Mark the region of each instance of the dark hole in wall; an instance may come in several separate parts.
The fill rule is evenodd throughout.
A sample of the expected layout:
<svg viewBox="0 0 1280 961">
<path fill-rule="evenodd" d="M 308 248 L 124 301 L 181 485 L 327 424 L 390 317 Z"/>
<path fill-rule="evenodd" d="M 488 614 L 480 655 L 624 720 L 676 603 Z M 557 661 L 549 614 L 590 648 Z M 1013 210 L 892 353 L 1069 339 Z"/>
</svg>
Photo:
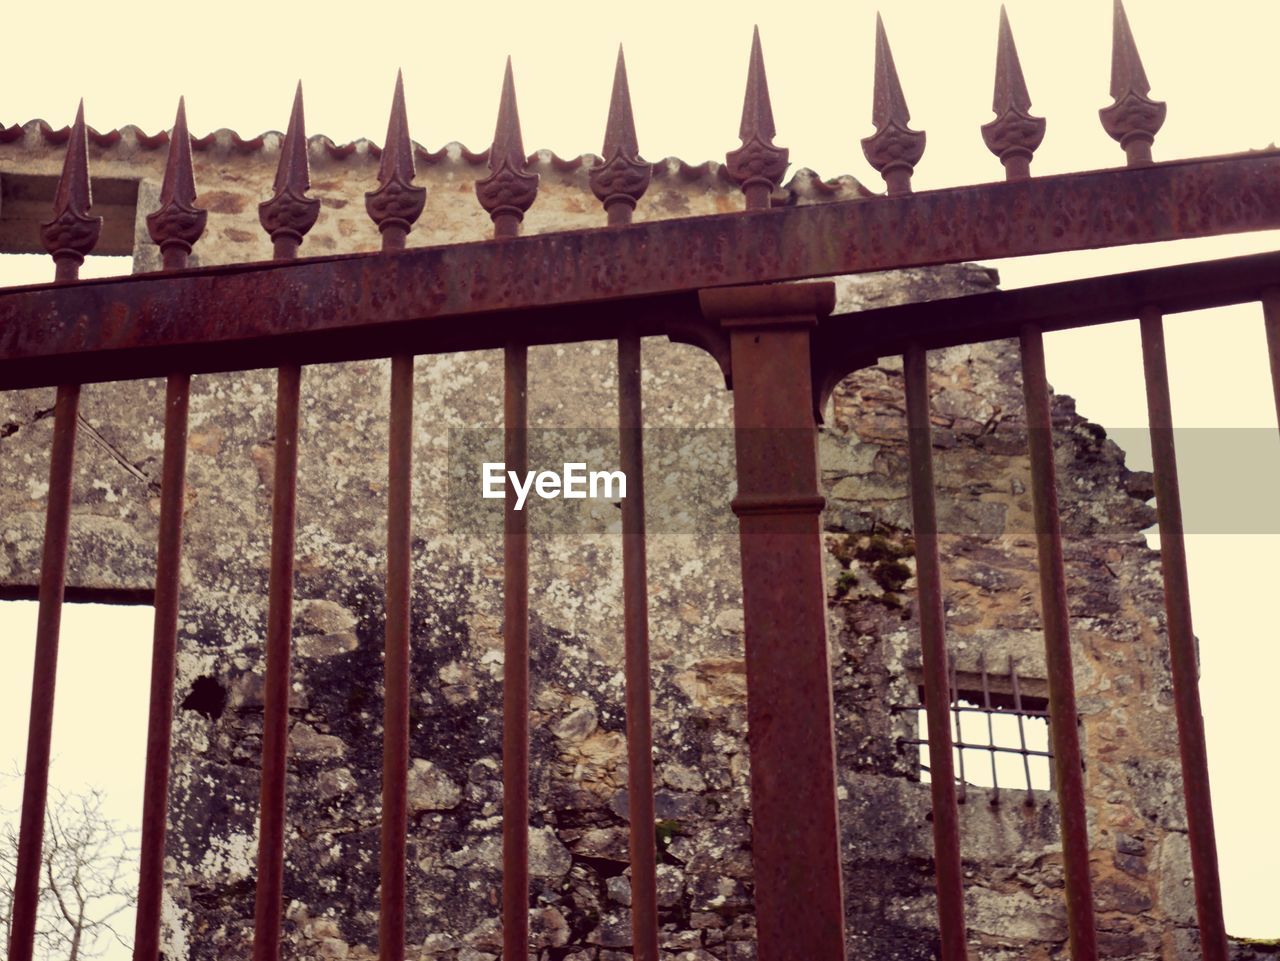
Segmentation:
<svg viewBox="0 0 1280 961">
<path fill-rule="evenodd" d="M 185 710 L 192 710 L 212 721 L 218 720 L 227 706 L 228 693 L 225 687 L 215 679 L 205 674 L 193 680 L 190 691 L 179 706 Z"/>
</svg>

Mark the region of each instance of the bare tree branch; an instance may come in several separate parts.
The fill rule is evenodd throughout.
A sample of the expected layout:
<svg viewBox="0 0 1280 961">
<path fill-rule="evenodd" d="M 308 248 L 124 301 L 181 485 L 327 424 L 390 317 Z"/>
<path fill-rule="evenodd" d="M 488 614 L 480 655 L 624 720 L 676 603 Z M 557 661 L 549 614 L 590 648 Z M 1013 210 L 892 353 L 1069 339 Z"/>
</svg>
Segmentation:
<svg viewBox="0 0 1280 961">
<path fill-rule="evenodd" d="M 42 961 L 85 961 L 103 955 L 113 940 L 130 947 L 126 934 L 113 926 L 116 918 L 136 904 L 136 889 L 131 882 L 136 872 L 137 852 L 131 841 L 137 830 L 124 828 L 104 815 L 102 791 L 91 789 L 79 794 L 66 794 L 55 790 L 50 792 L 41 862 L 41 880 L 36 955 Z M 11 926 L 18 840 L 14 813 L 0 808 L 0 933 L 7 944 Z"/>
</svg>

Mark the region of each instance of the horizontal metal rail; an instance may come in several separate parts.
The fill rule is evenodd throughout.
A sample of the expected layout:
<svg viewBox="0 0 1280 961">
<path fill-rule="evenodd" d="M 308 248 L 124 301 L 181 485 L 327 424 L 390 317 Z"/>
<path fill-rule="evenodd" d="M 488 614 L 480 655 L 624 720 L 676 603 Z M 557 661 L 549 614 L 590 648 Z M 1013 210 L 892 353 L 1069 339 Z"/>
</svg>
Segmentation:
<svg viewBox="0 0 1280 961">
<path fill-rule="evenodd" d="M 1280 252 L 1268 252 L 1081 279 L 868 310 L 852 314 L 834 315 L 815 335 L 816 349 L 830 358 L 829 365 L 853 370 L 886 356 L 902 353 L 910 343 L 921 343 L 932 349 L 1020 336 L 1021 327 L 1030 324 L 1048 332 L 1137 319 L 1145 306 L 1157 304 L 1166 315 L 1258 301 L 1280 274 Z"/>
<path fill-rule="evenodd" d="M 1035 756 L 1049 758 L 1054 758 L 1053 752 L 1026 748 L 1010 747 L 989 743 L 952 740 L 952 748 L 1018 755 Z M 898 744 L 923 746 L 929 744 L 928 739 L 912 738 L 898 739 Z M 929 769 L 926 765 L 924 769 Z"/>
<path fill-rule="evenodd" d="M 638 322 L 640 334 L 665 333 L 665 317 L 696 316 L 696 289 L 797 279 L 1280 228 L 1280 151 L 1269 151 L 773 210 L 763 210 L 530 236 L 516 239 L 299 260 L 295 263 L 259 262 L 81 283 L 63 290 L 50 285 L 0 291 L 0 388 L 44 385 L 69 376 L 92 381 L 159 375 L 178 369 L 200 372 L 381 356 L 500 347 L 514 336 L 529 344 L 618 337 L 624 323 Z M 600 312 L 598 304 L 624 299 L 627 308 Z M 955 335 L 970 341 L 974 336 L 960 324 Z"/>
<path fill-rule="evenodd" d="M 952 704 L 951 709 L 954 713 L 1002 716 L 1019 716 L 1046 719 L 1050 716 L 1048 711 L 1027 708 L 1013 709 L 999 707 L 967 706 L 960 702 Z M 890 708 L 890 712 L 896 714 L 925 709 L 926 705 L 922 702 L 908 705 L 895 705 Z M 968 697 L 966 693 L 961 693 L 960 697 Z"/>
</svg>

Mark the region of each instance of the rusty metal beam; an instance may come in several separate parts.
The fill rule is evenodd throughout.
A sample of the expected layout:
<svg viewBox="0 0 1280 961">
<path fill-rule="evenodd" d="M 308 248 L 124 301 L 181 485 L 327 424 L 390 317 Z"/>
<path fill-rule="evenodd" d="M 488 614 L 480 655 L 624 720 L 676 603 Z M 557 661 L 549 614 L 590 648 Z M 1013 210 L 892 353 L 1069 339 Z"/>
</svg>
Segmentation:
<svg viewBox="0 0 1280 961">
<path fill-rule="evenodd" d="M 88 381 L 169 373 L 175 364 L 209 370 L 387 355 L 408 339 L 419 352 L 501 347 L 516 326 L 527 343 L 543 342 L 520 309 L 534 303 L 548 309 L 631 298 L 686 294 L 699 288 L 764 283 L 903 267 L 1125 245 L 1280 227 L 1280 150 L 1090 172 L 801 207 L 764 210 L 404 251 L 225 266 L 157 276 L 88 282 L 66 291 L 47 286 L 0 291 L 0 388 L 52 383 L 71 369 Z M 617 337 L 616 313 L 578 329 L 578 337 Z M 72 358 L 92 351 L 92 361 Z"/>
<path fill-rule="evenodd" d="M 838 381 L 844 375 L 879 358 L 904 353 L 914 343 L 932 349 L 1019 336 L 1024 324 L 1033 324 L 1043 332 L 1135 319 L 1145 305 L 1156 304 L 1167 315 L 1259 300 L 1280 274 L 1280 252 L 1234 257 L 1035 286 L 896 306 L 833 316 L 822 324 L 815 338 L 815 356 L 822 358 L 822 368 Z"/>
</svg>

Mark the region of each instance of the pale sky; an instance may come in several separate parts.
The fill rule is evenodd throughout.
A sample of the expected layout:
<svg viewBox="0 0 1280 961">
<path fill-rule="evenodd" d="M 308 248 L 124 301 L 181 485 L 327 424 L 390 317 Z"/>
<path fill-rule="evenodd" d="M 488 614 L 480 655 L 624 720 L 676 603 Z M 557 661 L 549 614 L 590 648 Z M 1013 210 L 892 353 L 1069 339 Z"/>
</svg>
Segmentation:
<svg viewBox="0 0 1280 961">
<path fill-rule="evenodd" d="M 178 94 L 185 94 L 193 134 L 230 126 L 246 136 L 285 126 L 294 82 L 304 80 L 309 133 L 381 141 L 396 67 L 404 68 L 411 133 L 430 150 L 452 139 L 481 150 L 491 139 L 504 57 L 512 55 L 526 147 L 571 155 L 600 149 L 616 44 L 625 44 L 641 150 L 650 160 L 673 154 L 696 164 L 735 147 L 752 25 L 760 24 L 780 145 L 789 147 L 794 167 L 809 166 L 825 177 L 851 173 L 878 190 L 883 184 L 863 158 L 857 141 L 870 133 L 874 5 L 869 3 L 593 4 L 370 5 L 353 21 L 350 7 L 223 2 L 212 8 L 147 1 L 123 10 L 115 4 L 14 5 L 4 13 L 8 42 L 0 62 L 0 120 L 8 124 L 41 117 L 61 127 L 84 95 L 88 122 L 100 130 L 134 122 L 148 132 L 170 126 Z M 1272 607 L 1280 531 L 1192 536 L 1189 542 L 1195 622 L 1202 646 L 1204 700 L 1229 930 L 1253 936 L 1280 936 L 1273 888 L 1280 843 L 1273 812 L 1280 781 L 1269 745 L 1280 730 L 1273 687 L 1280 674 L 1280 636 Z M 1129 0 L 1128 15 L 1157 98 L 1168 102 L 1168 120 L 1155 141 L 1156 160 L 1235 152 L 1276 142 L 1274 43 L 1280 32 L 1280 4 L 1243 0 L 1202 3 Z M 882 10 L 915 127 L 928 133 L 928 147 L 913 183 L 918 190 L 999 179 L 1002 170 L 977 130 L 989 119 L 999 3 L 994 0 L 882 0 Z M 1048 119 L 1047 134 L 1032 169 L 1039 174 L 1121 165 L 1124 154 L 1102 131 L 1096 111 L 1109 103 L 1111 0 L 1010 0 L 1007 4 L 1036 113 Z M 1259 307 L 1171 317 L 1167 324 L 1175 419 L 1180 426 L 1275 428 Z M 1133 467 L 1150 466 L 1140 440 L 1146 420 L 1136 324 L 1048 336 L 1049 376 L 1056 389 L 1077 398 L 1082 414 L 1122 433 Z M 1245 236 L 997 263 L 1007 287 L 1276 248 L 1275 235 Z M 1274 490 L 1280 458 L 1250 479 L 1238 465 L 1220 464 L 1219 483 L 1183 489 L 1188 514 L 1216 497 L 1237 497 L 1249 479 Z M 67 653 L 59 693 L 59 730 L 68 715 L 92 728 L 112 714 L 68 694 L 75 663 Z M 138 683 L 145 660 L 116 676 L 96 667 L 96 694 Z M 22 753 L 20 725 L 0 726 L 0 760 Z M 111 644 L 146 649 L 147 626 L 110 637 Z M 1183 450 L 1182 472 L 1214 481 L 1203 465 L 1188 464 Z M 25 700 L 25 680 L 0 696 Z M 28 631 L 5 626 L 6 647 Z M 87 630 L 107 640 L 102 621 Z"/>
</svg>

